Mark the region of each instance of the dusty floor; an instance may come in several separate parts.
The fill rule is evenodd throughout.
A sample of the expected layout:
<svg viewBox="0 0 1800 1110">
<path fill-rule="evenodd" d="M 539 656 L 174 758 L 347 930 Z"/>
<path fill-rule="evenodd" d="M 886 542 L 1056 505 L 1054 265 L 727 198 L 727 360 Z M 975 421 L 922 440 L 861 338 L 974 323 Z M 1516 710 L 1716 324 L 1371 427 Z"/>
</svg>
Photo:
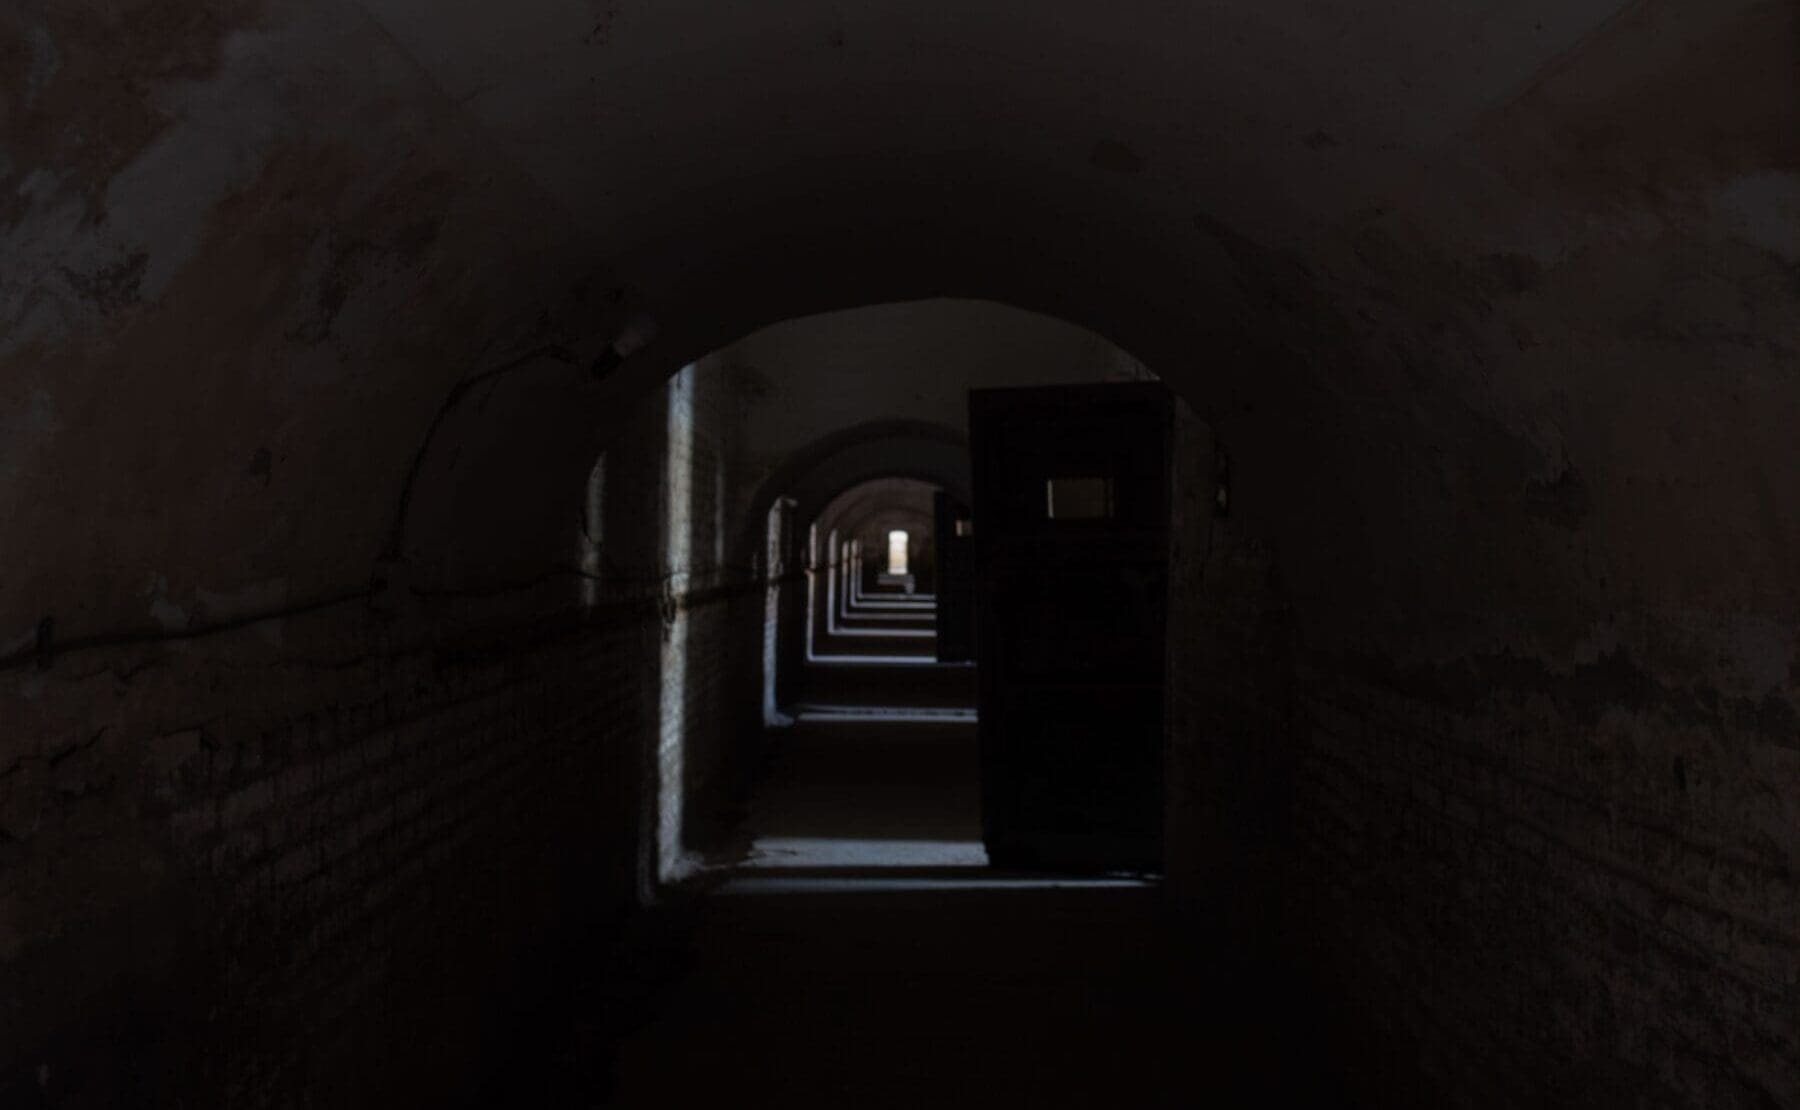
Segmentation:
<svg viewBox="0 0 1800 1110">
<path fill-rule="evenodd" d="M 830 713 L 784 730 L 747 821 L 748 859 L 637 921 L 608 957 L 572 986 L 580 1013 L 542 1068 L 514 1077 L 507 1096 L 519 1105 L 632 1107 L 1147 1107 L 1330 1106 L 1319 1057 L 1304 1048 L 1313 1025 L 1274 992 L 1229 990 L 1230 960 L 1195 963 L 1155 885 L 999 875 L 982 866 L 973 722 L 880 719 Z M 925 700 L 943 708 L 942 690 Z"/>
<path fill-rule="evenodd" d="M 1144 888 L 998 889 L 946 883 L 858 890 L 852 883 L 826 891 L 714 895 L 697 909 L 690 936 L 695 962 L 658 1002 L 656 1016 L 618 1046 L 611 1106 L 696 1107 L 718 1098 L 731 1105 L 767 1107 L 1028 1107 L 1271 1106 L 1317 1104 L 1302 1060 L 1283 1060 L 1265 1050 L 1269 1040 L 1231 1010 L 1193 1007 L 1196 971 L 1181 964 L 1159 910 L 1157 891 Z"/>
</svg>

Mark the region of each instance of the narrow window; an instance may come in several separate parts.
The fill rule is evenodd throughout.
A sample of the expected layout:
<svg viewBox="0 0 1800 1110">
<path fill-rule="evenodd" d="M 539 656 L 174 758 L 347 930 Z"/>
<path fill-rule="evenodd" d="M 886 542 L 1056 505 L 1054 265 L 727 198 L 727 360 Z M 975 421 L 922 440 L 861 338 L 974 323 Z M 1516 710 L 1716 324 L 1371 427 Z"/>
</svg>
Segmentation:
<svg viewBox="0 0 1800 1110">
<path fill-rule="evenodd" d="M 593 607 L 599 603 L 602 580 L 605 509 L 606 457 L 601 454 L 590 472 L 583 511 L 581 533 L 578 539 L 578 567 L 581 597 L 584 606 Z"/>
<path fill-rule="evenodd" d="M 909 573 L 909 533 L 903 530 L 892 530 L 888 535 L 887 574 L 897 576 L 903 576 Z"/>
<path fill-rule="evenodd" d="M 1114 515 L 1113 479 L 1105 477 L 1071 477 L 1046 480 L 1046 517 L 1059 520 L 1108 518 Z"/>
</svg>

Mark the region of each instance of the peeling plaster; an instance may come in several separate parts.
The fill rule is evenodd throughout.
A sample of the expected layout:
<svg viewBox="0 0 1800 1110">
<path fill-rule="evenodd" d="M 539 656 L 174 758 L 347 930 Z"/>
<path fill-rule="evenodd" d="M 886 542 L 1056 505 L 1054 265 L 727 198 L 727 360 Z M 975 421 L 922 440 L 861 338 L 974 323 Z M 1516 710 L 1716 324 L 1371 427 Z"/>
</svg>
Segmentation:
<svg viewBox="0 0 1800 1110">
<path fill-rule="evenodd" d="M 21 654 L 34 645 L 38 638 L 38 632 L 34 629 L 28 629 L 9 641 L 0 641 L 0 657 L 9 657 L 17 654 Z"/>
<path fill-rule="evenodd" d="M 1683 674 L 1709 676 L 1726 695 L 1756 699 L 1785 693 L 1800 677 L 1793 669 L 1800 660 L 1800 635 L 1778 620 L 1754 613 L 1722 614 L 1694 611 L 1665 614 L 1660 628 L 1645 628 L 1642 621 L 1605 620 L 1594 623 L 1568 654 L 1571 664 L 1578 667 L 1589 666 L 1606 656 L 1626 651 L 1644 660 L 1645 670 L 1656 672 L 1665 683 Z"/>
<path fill-rule="evenodd" d="M 27 34 L 31 55 L 25 78 L 25 106 L 29 108 L 54 77 L 61 64 L 61 55 L 48 28 L 41 24 L 32 25 Z"/>
<path fill-rule="evenodd" d="M 281 612 L 290 604 L 290 593 L 287 578 L 278 578 L 232 590 L 216 592 L 203 588 L 196 590 L 197 601 L 206 621 L 213 623 L 235 620 L 250 615 Z M 265 643 L 278 648 L 284 641 L 284 622 L 280 620 L 266 620 L 255 623 L 256 634 Z"/>
<path fill-rule="evenodd" d="M 142 593 L 150 599 L 149 614 L 164 631 L 177 632 L 184 630 L 188 625 L 190 618 L 185 609 L 168 599 L 169 583 L 164 575 L 153 575 Z"/>
<path fill-rule="evenodd" d="M 0 408 L 0 500 L 12 496 L 12 488 L 28 470 L 32 457 L 49 443 L 64 427 L 53 396 L 47 388 L 38 387 L 30 390 L 23 405 L 16 409 Z"/>
<path fill-rule="evenodd" d="M 186 628 L 189 621 L 187 611 L 161 597 L 154 599 L 149 609 L 150 616 L 166 631 L 180 631 Z"/>
<path fill-rule="evenodd" d="M 260 170 L 264 153 L 281 135 L 280 85 L 271 79 L 271 64 L 247 46 L 252 42 L 267 42 L 267 36 L 241 35 L 242 45 L 229 51 L 230 64 L 214 79 L 165 90 L 159 98 L 175 123 L 109 182 L 104 198 L 110 227 L 129 229 L 131 248 L 147 253 L 150 261 L 142 279 L 142 297 L 155 301 L 202 244 L 212 212 L 223 198 L 248 186 Z"/>
<path fill-rule="evenodd" d="M 1738 177 L 1720 188 L 1713 199 L 1716 210 L 1735 226 L 1739 234 L 1749 241 L 1779 256 L 1788 263 L 1800 263 L 1800 172 L 1766 171 Z"/>
</svg>

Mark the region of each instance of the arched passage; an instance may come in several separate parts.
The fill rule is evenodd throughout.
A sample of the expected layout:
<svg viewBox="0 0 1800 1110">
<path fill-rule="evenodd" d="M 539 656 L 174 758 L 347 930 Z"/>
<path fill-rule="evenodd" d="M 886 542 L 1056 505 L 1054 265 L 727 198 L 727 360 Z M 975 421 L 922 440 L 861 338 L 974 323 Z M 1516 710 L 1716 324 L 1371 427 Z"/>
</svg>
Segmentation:
<svg viewBox="0 0 1800 1110">
<path fill-rule="evenodd" d="M 862 481 L 843 490 L 817 511 L 808 526 L 809 538 L 821 544 L 820 557 L 809 571 L 808 661 L 859 656 L 894 656 L 917 662 L 935 659 L 935 537 L 934 497 L 943 487 L 912 478 L 889 476 Z M 891 531 L 904 530 L 918 555 L 906 585 L 880 582 Z M 875 595 L 905 594 L 876 602 Z M 893 611 L 904 603 L 908 612 Z"/>
<path fill-rule="evenodd" d="M 707 414 L 755 393 L 672 376 L 801 314 L 952 294 L 1018 305 L 1093 329 L 1155 368 L 1219 433 L 1229 514 L 1194 551 L 1197 599 L 1229 636 L 1194 635 L 1193 779 L 1239 787 L 1194 797 L 1193 873 L 1214 893 L 1270 886 L 1249 931 L 1283 943 L 1464 1101 L 1781 1105 L 1800 1101 L 1792 1040 L 1796 535 L 1781 507 L 1794 499 L 1794 17 L 1789 5 L 1292 3 L 1063 8 L 787 2 L 777 11 L 660 5 L 126 2 L 101 12 L 33 3 L 0 13 L 0 561 L 0 712 L 0 999 L 0 1101 L 133 1102 L 132 1077 L 157 1075 L 196 1105 L 243 1097 L 353 1104 L 371 1073 L 428 1102 L 550 923 L 606 919 L 636 899 L 663 756 L 665 724 L 720 752 L 744 671 L 691 665 L 759 603 L 753 466 Z M 585 598 L 584 487 L 607 452 L 602 584 Z M 866 381 L 924 382 L 937 358 Z M 731 792 L 723 771 L 692 794 Z"/>
</svg>

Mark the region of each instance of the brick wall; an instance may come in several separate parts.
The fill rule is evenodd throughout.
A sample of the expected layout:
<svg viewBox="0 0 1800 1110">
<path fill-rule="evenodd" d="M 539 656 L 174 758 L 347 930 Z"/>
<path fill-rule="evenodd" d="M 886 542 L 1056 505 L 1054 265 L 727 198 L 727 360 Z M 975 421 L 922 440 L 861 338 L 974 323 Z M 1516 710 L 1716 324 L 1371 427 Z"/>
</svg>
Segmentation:
<svg viewBox="0 0 1800 1110">
<path fill-rule="evenodd" d="M 1176 596 L 1171 695 L 1171 884 L 1205 929 L 1224 925 L 1221 939 L 1306 978 L 1306 1004 L 1331 1009 L 1347 1054 L 1385 1102 L 1479 1107 L 1624 1106 L 1747 1108 L 1800 1105 L 1800 830 L 1792 821 L 1800 748 L 1786 705 L 1663 686 L 1619 652 L 1561 671 L 1508 655 L 1409 670 L 1355 658 L 1309 655 L 1284 600 L 1273 551 L 1231 521 L 1215 522 L 1203 568 Z"/>
<path fill-rule="evenodd" d="M 1203 573 L 1177 578 L 1170 620 L 1168 873 L 1172 892 L 1208 920 L 1245 939 L 1267 936 L 1281 912 L 1264 877 L 1282 864 L 1293 775 L 1293 623 L 1281 597 L 1270 550 L 1227 519 L 1213 522 L 1202 546 Z M 1211 483 L 1191 483 L 1188 496 L 1206 496 Z"/>
<path fill-rule="evenodd" d="M 718 511 L 733 450 L 730 406 L 700 383 L 685 428 L 693 498 L 684 558 L 668 558 L 669 394 L 651 400 L 631 433 L 608 449 L 601 551 L 514 587 L 380 593 L 176 638 L 91 648 L 0 673 L 0 1106 L 356 1106 L 399 1096 L 405 1104 L 438 1105 L 457 1097 L 568 944 L 590 944 L 641 898 L 652 863 L 658 752 L 677 748 L 696 812 L 730 790 L 756 708 L 764 584 L 749 569 L 725 566 Z M 684 685 L 663 681 L 675 630 L 682 630 Z"/>
<path fill-rule="evenodd" d="M 202 1105 L 330 1105 L 414 1055 L 480 1028 L 523 937 L 551 936 L 560 922 L 605 923 L 633 901 L 641 738 L 648 724 L 653 677 L 642 666 L 655 615 L 614 611 L 554 629 L 513 628 L 501 646 L 484 637 L 388 653 L 361 635 L 344 636 L 337 613 L 287 625 L 285 638 L 345 653 L 302 665 L 245 631 L 181 651 L 152 646 L 112 660 L 85 679 L 47 678 L 25 722 L 41 753 L 21 756 L 5 786 L 6 957 L 0 969 L 0 1056 L 8 1105 L 156 1105 L 158 1096 L 186 1094 Z M 96 704 L 109 719 L 95 729 Z"/>
<path fill-rule="evenodd" d="M 1724 719 L 1679 721 L 1664 712 L 1621 704 L 1588 714 L 1570 696 L 1497 680 L 1471 704 L 1407 689 L 1404 682 L 1312 666 L 1302 674 L 1300 767 L 1293 804 L 1295 916 L 1325 924 L 1317 939 L 1335 971 L 1360 970 L 1358 988 L 1414 1044 L 1433 1084 L 1472 1106 L 1611 1105 L 1757 1107 L 1800 1105 L 1800 887 L 1793 868 L 1792 846 L 1755 828 L 1768 796 L 1794 788 L 1792 751 Z"/>
</svg>

